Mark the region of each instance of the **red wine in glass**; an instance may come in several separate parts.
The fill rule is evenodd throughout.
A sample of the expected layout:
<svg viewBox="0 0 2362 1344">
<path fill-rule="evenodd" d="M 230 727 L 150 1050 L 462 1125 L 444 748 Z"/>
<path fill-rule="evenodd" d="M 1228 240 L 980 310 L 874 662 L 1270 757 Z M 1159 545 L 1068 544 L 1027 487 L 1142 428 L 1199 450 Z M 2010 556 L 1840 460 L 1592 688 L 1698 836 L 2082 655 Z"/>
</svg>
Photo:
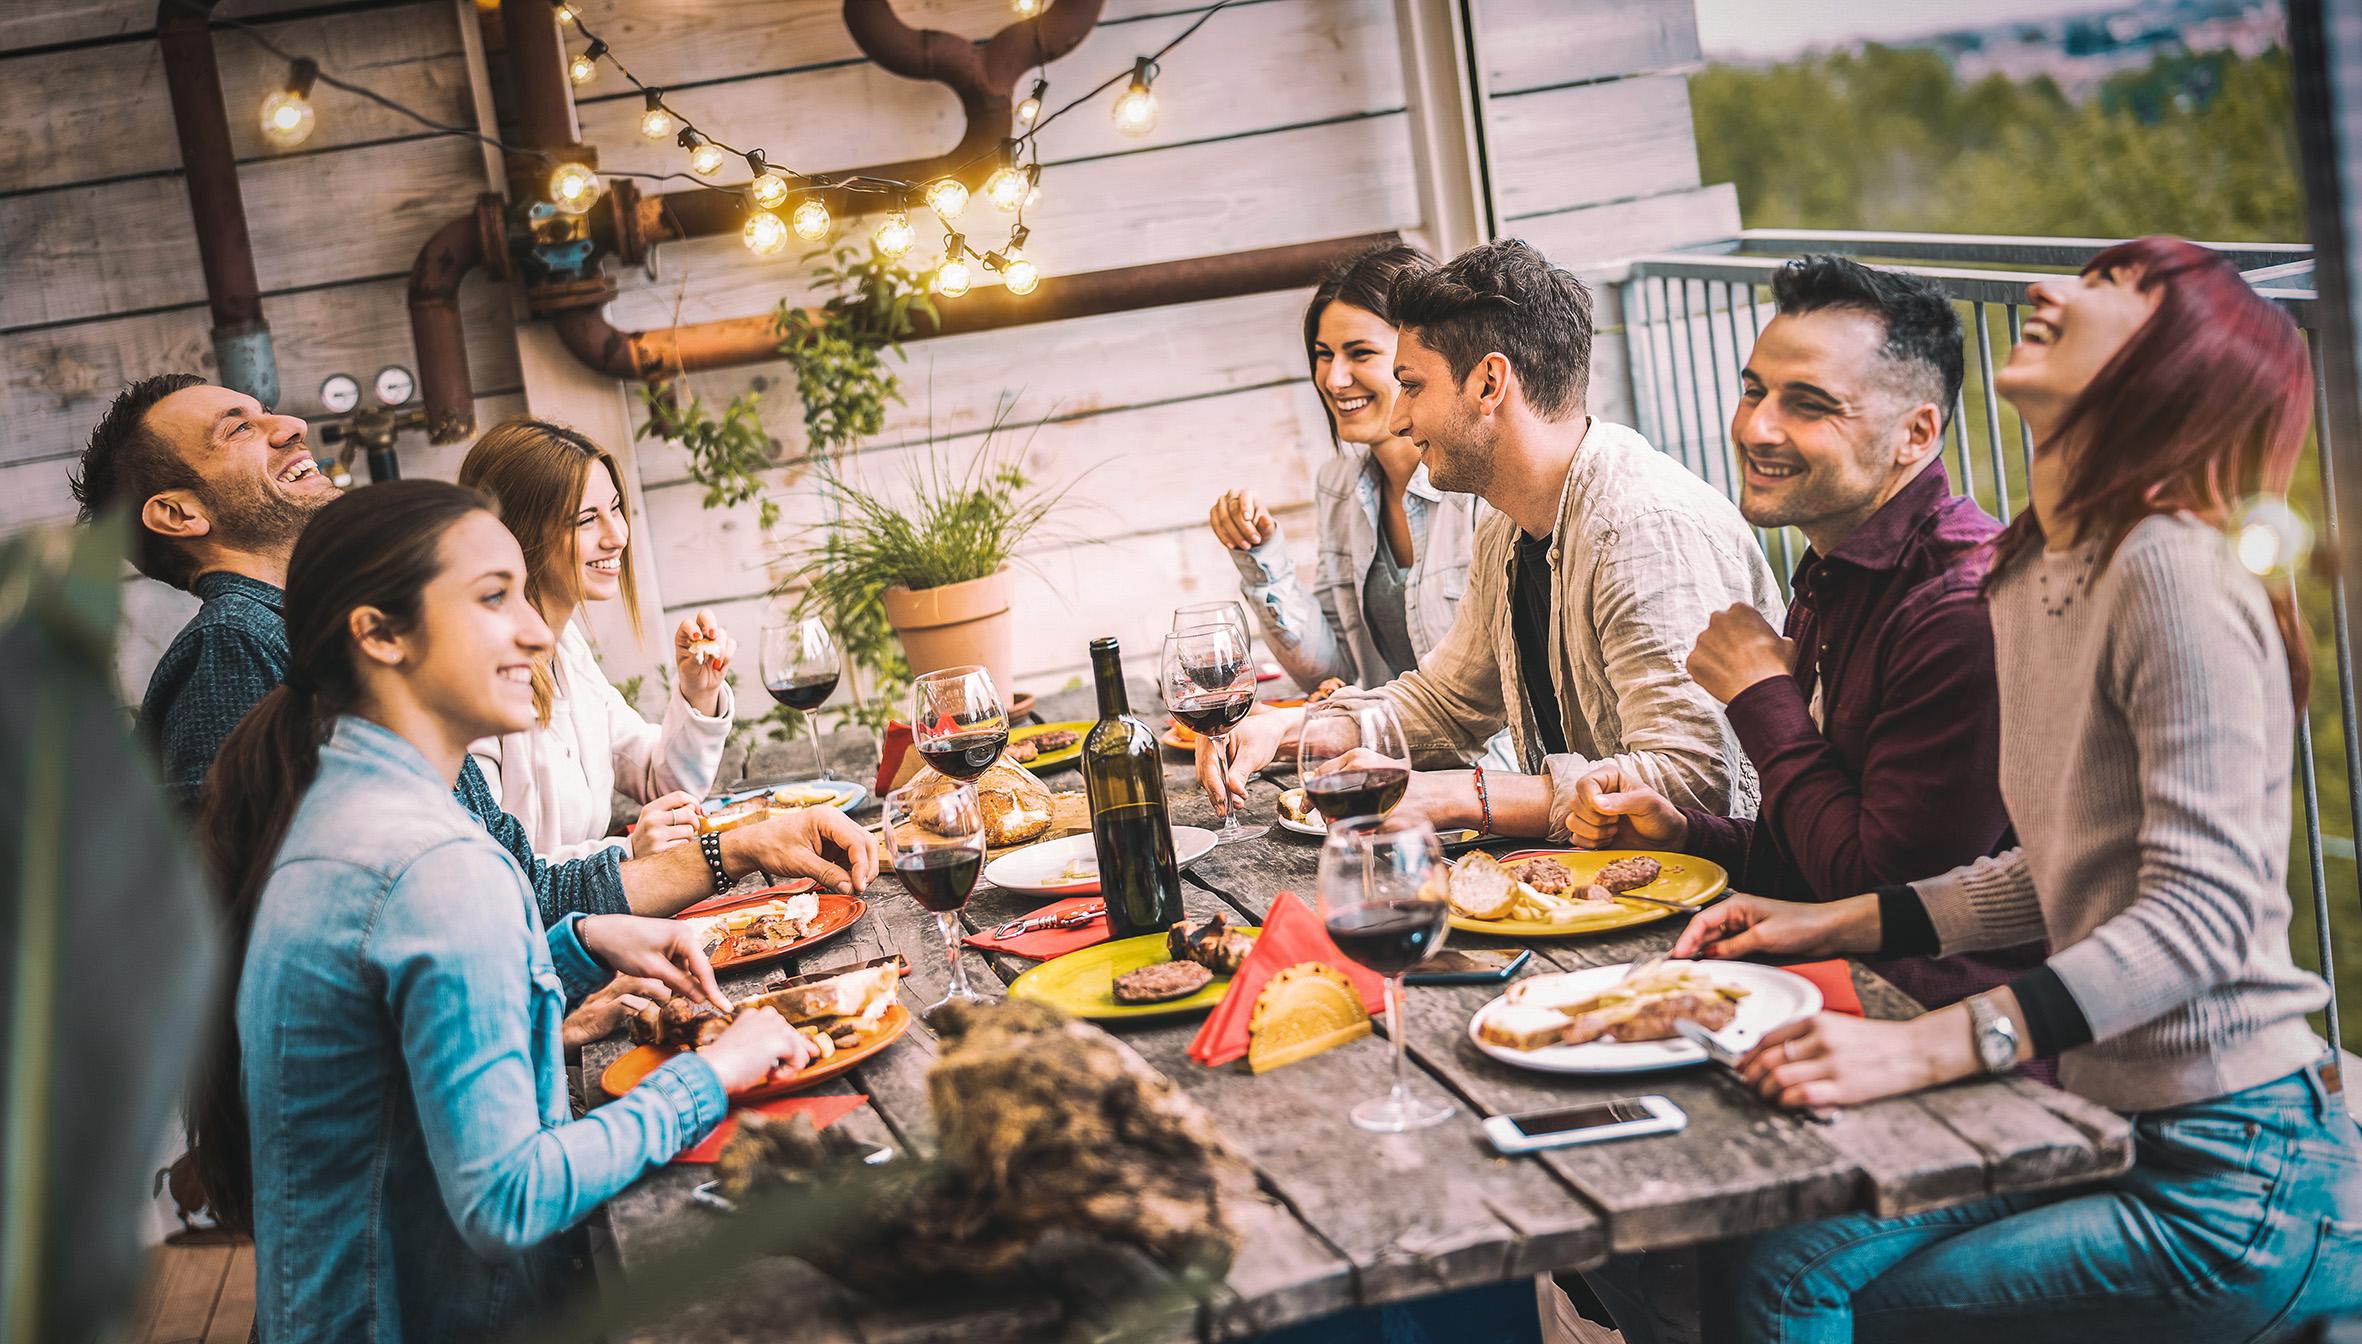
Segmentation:
<svg viewBox="0 0 2362 1344">
<path fill-rule="evenodd" d="M 1005 725 L 994 729 L 959 732 L 943 737 L 920 741 L 917 746 L 923 760 L 940 774 L 963 781 L 970 781 L 981 775 L 1006 750 L 1008 731 Z"/>
<path fill-rule="evenodd" d="M 838 672 L 829 672 L 824 674 L 796 677 L 779 683 L 766 682 L 766 689 L 779 704 L 802 713 L 808 713 L 822 706 L 834 692 L 840 679 Z"/>
<path fill-rule="evenodd" d="M 1171 712 L 1176 719 L 1198 734 L 1219 738 L 1247 716 L 1255 701 L 1253 689 L 1242 692 L 1224 691 L 1187 697 L 1171 704 Z"/>
<path fill-rule="evenodd" d="M 1403 974 L 1430 956 L 1447 926 L 1449 906 L 1443 902 L 1421 898 L 1373 901 L 1336 910 L 1324 921 L 1331 937 L 1345 956 L 1387 977 Z"/>
<path fill-rule="evenodd" d="M 1402 799 L 1407 789 L 1410 770 L 1400 767 L 1381 767 L 1362 770 L 1342 770 L 1312 775 L 1304 779 L 1304 786 L 1324 819 L 1332 820 L 1357 816 L 1379 816 L 1390 812 Z"/>
<path fill-rule="evenodd" d="M 965 906 L 977 882 L 983 863 L 983 854 L 969 848 L 942 848 L 910 851 L 896 856 L 893 865 L 896 875 L 922 906 L 938 914 L 959 910 Z"/>
</svg>

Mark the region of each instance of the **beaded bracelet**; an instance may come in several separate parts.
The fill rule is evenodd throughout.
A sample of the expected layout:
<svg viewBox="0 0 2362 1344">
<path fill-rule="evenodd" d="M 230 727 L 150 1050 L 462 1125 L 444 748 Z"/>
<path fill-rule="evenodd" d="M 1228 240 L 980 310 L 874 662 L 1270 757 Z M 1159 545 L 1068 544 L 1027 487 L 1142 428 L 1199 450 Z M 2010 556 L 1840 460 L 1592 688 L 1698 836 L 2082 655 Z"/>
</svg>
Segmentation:
<svg viewBox="0 0 2362 1344">
<path fill-rule="evenodd" d="M 731 884 L 722 859 L 720 834 L 708 831 L 700 835 L 699 840 L 701 851 L 712 878 L 714 890 L 717 894 L 727 889 Z"/>
<path fill-rule="evenodd" d="M 1494 831 L 1487 784 L 1483 765 L 1479 763 L 1474 766 L 1474 784 L 1480 806 L 1481 833 L 1489 835 Z"/>
</svg>

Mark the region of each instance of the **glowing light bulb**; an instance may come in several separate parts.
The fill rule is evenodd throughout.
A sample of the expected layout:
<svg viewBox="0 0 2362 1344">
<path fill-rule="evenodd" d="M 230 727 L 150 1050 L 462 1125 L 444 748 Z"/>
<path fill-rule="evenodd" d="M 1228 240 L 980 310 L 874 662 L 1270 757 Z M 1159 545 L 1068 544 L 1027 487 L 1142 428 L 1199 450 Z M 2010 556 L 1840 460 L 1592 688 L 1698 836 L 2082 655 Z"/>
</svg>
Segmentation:
<svg viewBox="0 0 2362 1344">
<path fill-rule="evenodd" d="M 749 185 L 750 193 L 755 203 L 764 210 L 775 209 L 786 201 L 789 194 L 789 185 L 786 178 L 775 172 L 766 170 L 751 181 Z"/>
<path fill-rule="evenodd" d="M 555 15 L 560 26 L 573 26 L 576 21 L 576 15 L 569 5 L 559 3 L 555 8 Z"/>
<path fill-rule="evenodd" d="M 970 267 L 964 259 L 958 256 L 945 257 L 935 271 L 932 286 L 935 292 L 945 297 L 956 298 L 969 292 L 973 279 Z"/>
<path fill-rule="evenodd" d="M 1006 260 L 1001 269 L 1006 289 L 1012 294 L 1023 297 L 1037 290 L 1041 278 L 1039 270 L 1035 263 L 1025 258 L 1016 249 L 1012 248 L 1005 253 Z"/>
<path fill-rule="evenodd" d="M 886 213 L 874 234 L 875 244 L 881 254 L 889 258 L 897 258 L 906 254 L 914 244 L 916 235 L 905 211 L 897 209 Z"/>
<path fill-rule="evenodd" d="M 568 66 L 569 79 L 577 86 L 586 85 L 594 79 L 597 73 L 597 65 L 595 59 L 585 53 L 572 56 Z"/>
<path fill-rule="evenodd" d="M 260 121 L 262 133 L 273 145 L 283 148 L 295 147 L 310 137 L 315 125 L 316 112 L 304 96 L 288 88 L 271 93 L 262 104 Z"/>
<path fill-rule="evenodd" d="M 788 225 L 776 215 L 767 211 L 757 211 L 749 215 L 742 228 L 742 241 L 750 252 L 758 256 L 774 256 L 786 248 L 790 233 Z"/>
<path fill-rule="evenodd" d="M 1037 78 L 1026 97 L 1017 105 L 1014 115 L 1018 125 L 1030 127 L 1041 114 L 1043 102 L 1047 89 L 1046 79 Z"/>
<path fill-rule="evenodd" d="M 1012 0 L 1012 9 L 1019 18 L 1028 18 L 1038 16 L 1046 6 L 1046 0 Z"/>
<path fill-rule="evenodd" d="M 816 197 L 808 197 L 797 204 L 790 216 L 792 227 L 797 236 L 808 242 L 817 242 L 827 238 L 832 224 L 831 215 L 824 201 Z"/>
<path fill-rule="evenodd" d="M 679 127 L 679 121 L 661 102 L 661 91 L 649 90 L 646 96 L 646 106 L 639 124 L 640 132 L 646 139 L 659 141 L 673 137 Z"/>
<path fill-rule="evenodd" d="M 1014 165 L 1004 165 L 994 170 L 984 185 L 985 194 L 995 207 L 1005 212 L 1014 212 L 1023 204 L 1028 187 L 1023 175 Z"/>
<path fill-rule="evenodd" d="M 582 162 L 563 162 L 551 171 L 548 181 L 548 192 L 550 203 L 562 212 L 579 215 L 587 212 L 603 192 L 596 172 Z"/>
<path fill-rule="evenodd" d="M 1135 83 L 1115 101 L 1112 111 L 1112 119 L 1118 131 L 1131 136 L 1144 136 L 1154 129 L 1157 118 L 1157 105 L 1152 91 L 1144 83 Z"/>
<path fill-rule="evenodd" d="M 953 220 L 967 208 L 970 195 L 968 188 L 955 178 L 942 178 L 931 183 L 926 190 L 927 204 L 938 216 L 947 222 Z"/>
<path fill-rule="evenodd" d="M 719 172 L 727 162 L 728 154 L 710 142 L 703 142 L 693 148 L 690 155 L 689 164 L 691 171 L 699 176 L 710 177 Z"/>
</svg>

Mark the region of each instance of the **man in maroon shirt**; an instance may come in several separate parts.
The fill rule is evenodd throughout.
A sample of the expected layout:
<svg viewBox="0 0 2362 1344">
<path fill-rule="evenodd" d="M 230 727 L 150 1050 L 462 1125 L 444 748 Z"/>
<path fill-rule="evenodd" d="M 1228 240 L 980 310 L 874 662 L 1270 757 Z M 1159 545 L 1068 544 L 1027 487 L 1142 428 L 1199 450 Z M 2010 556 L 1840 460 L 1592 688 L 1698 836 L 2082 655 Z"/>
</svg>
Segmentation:
<svg viewBox="0 0 2362 1344">
<path fill-rule="evenodd" d="M 1811 544 L 1794 575 L 1785 639 L 1752 609 L 1736 607 L 1714 614 L 1688 660 L 1688 671 L 1725 709 L 1762 782 L 1761 816 L 1728 819 L 1676 806 L 1605 764 L 1578 783 L 1568 827 L 1578 846 L 1674 849 L 1712 859 L 1730 871 L 1734 888 L 1791 900 L 1833 900 L 1944 871 L 2013 843 L 1997 780 L 1997 707 L 1991 630 L 1979 586 L 1998 524 L 1968 498 L 1952 496 L 1940 458 L 1946 416 L 1959 395 L 1963 370 L 1961 322 L 1949 300 L 1925 282 L 1826 255 L 1792 260 L 1772 281 L 1777 313 L 1751 351 L 1730 433 L 1744 469 L 1740 510 L 1757 527 L 1796 526 Z M 1951 1003 L 2039 964 L 2043 948 L 2033 945 L 1974 956 L 1893 958 L 1869 963 L 1929 1008 Z"/>
</svg>

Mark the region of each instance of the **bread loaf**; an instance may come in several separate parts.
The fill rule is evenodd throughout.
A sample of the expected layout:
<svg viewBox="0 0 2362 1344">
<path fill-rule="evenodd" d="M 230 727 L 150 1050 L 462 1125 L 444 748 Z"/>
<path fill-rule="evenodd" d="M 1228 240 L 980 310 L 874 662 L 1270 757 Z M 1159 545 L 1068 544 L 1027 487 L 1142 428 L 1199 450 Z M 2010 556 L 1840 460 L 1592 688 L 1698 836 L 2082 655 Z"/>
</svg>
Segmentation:
<svg viewBox="0 0 2362 1344">
<path fill-rule="evenodd" d="M 989 767 L 973 782 L 978 798 L 988 847 L 996 849 L 1029 842 L 1045 833 L 1051 826 L 1053 802 L 1050 789 L 1026 769 L 1004 757 Z M 949 792 L 958 782 L 930 768 L 923 768 L 906 787 L 914 799 L 928 799 Z"/>
</svg>

